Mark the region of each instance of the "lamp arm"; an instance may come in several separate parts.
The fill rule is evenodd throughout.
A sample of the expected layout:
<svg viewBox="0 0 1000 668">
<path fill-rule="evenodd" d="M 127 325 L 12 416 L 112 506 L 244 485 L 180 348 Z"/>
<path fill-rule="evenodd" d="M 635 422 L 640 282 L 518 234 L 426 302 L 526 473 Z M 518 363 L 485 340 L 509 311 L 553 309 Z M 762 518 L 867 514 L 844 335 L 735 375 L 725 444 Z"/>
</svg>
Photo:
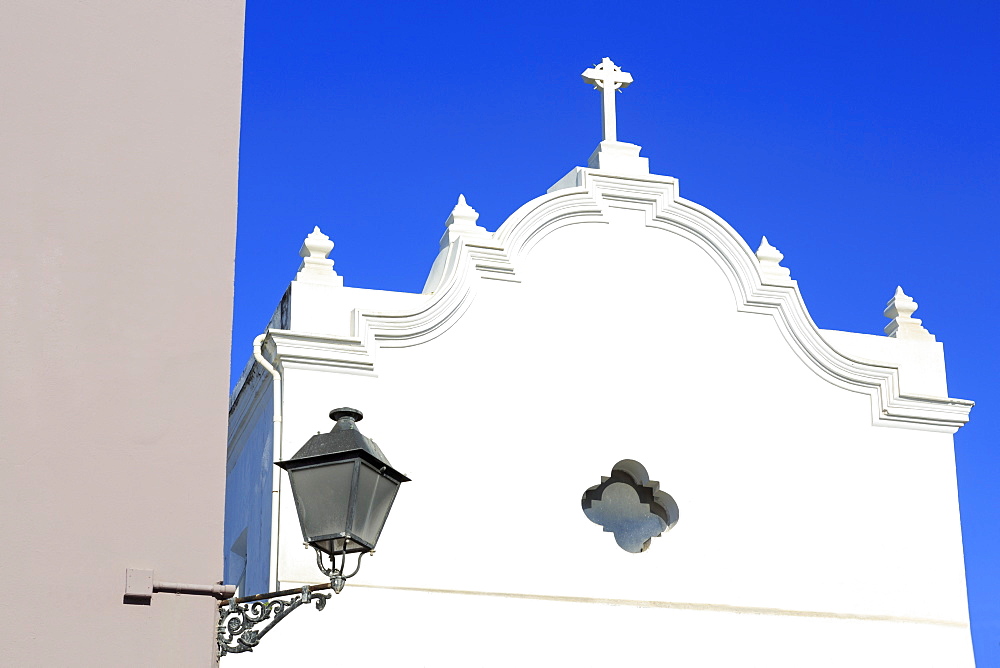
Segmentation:
<svg viewBox="0 0 1000 668">
<path fill-rule="evenodd" d="M 229 599 L 221 601 L 220 606 L 224 608 L 228 607 L 231 603 L 239 604 L 251 602 L 255 601 L 268 600 L 278 597 L 301 594 L 303 588 L 293 588 L 256 595 Z M 330 583 L 321 583 L 304 587 L 311 592 L 322 591 L 332 588 Z"/>
</svg>

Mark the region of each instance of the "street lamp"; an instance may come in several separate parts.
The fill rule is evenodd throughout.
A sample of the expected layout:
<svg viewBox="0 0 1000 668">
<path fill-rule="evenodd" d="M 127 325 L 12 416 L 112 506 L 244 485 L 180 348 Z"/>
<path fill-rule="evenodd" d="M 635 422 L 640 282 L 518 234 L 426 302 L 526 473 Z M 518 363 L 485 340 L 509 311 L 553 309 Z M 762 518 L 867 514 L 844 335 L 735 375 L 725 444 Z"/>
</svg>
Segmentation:
<svg viewBox="0 0 1000 668">
<path fill-rule="evenodd" d="M 252 650 L 269 630 L 293 610 L 305 603 L 314 602 L 318 610 L 323 610 L 330 595 L 314 593 L 328 588 L 339 594 L 348 578 L 353 577 L 360 568 L 361 556 L 374 550 L 400 484 L 410 479 L 392 467 L 377 445 L 361 433 L 356 424 L 364 417 L 360 411 L 350 408 L 338 408 L 329 413 L 335 423 L 331 432 L 315 434 L 292 458 L 275 464 L 287 471 L 305 543 L 315 548 L 318 568 L 331 579 L 329 583 L 233 599 L 221 605 L 218 638 L 220 656 Z M 344 571 L 347 554 L 358 553 L 357 567 L 347 576 Z M 258 632 L 251 627 L 270 619 L 269 623 Z M 287 602 L 275 597 L 297 595 Z M 329 568 L 323 562 L 324 554 L 330 560 Z M 341 558 L 339 568 L 335 560 L 338 554 Z"/>
<path fill-rule="evenodd" d="M 330 433 L 314 435 L 290 460 L 275 463 L 288 473 L 304 540 L 316 550 L 319 568 L 333 578 L 333 589 L 338 593 L 344 586 L 343 561 L 339 570 L 333 568 L 336 555 L 360 554 L 374 550 L 400 484 L 410 479 L 392 468 L 377 445 L 361 433 L 356 424 L 364 417 L 360 411 L 350 408 L 339 408 L 329 413 L 335 424 Z M 322 564 L 323 554 L 330 556 L 331 568 L 327 569 Z"/>
</svg>

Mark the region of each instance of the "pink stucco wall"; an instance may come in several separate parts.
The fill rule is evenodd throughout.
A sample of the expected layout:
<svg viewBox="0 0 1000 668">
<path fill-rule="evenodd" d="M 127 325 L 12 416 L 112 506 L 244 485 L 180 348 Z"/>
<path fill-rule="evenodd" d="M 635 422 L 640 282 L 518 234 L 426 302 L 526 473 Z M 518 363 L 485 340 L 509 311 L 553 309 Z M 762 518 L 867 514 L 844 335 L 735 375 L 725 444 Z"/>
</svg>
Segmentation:
<svg viewBox="0 0 1000 668">
<path fill-rule="evenodd" d="M 153 569 L 161 580 L 210 584 L 222 578 L 222 539 L 228 376 L 235 234 L 244 5 L 242 0 L 96 0 L 91 2 L 8 0 L 0 4 L 0 324 L 4 333 L 0 367 L 0 577 L 4 592 L 0 663 L 13 666 L 194 666 L 214 664 L 215 600 L 205 597 L 155 594 L 150 606 L 123 605 L 125 568 Z"/>
</svg>

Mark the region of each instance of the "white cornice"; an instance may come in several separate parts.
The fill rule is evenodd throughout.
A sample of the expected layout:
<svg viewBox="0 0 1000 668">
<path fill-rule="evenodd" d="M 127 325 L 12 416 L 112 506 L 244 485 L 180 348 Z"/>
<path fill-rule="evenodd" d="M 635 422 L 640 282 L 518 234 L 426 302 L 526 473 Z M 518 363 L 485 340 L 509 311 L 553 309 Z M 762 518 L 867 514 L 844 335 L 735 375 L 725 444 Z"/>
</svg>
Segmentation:
<svg viewBox="0 0 1000 668">
<path fill-rule="evenodd" d="M 247 429 L 252 428 L 251 418 L 258 406 L 267 389 L 271 387 L 271 377 L 252 357 L 241 377 L 230 403 L 229 420 L 227 439 L 227 474 L 235 465 L 246 442 L 245 434 Z"/>
<path fill-rule="evenodd" d="M 286 368 L 322 368 L 343 373 L 375 374 L 375 351 L 380 347 L 407 347 L 431 340 L 455 324 L 475 298 L 480 278 L 517 282 L 517 263 L 537 242 L 559 228 L 574 224 L 608 224 L 607 207 L 629 208 L 644 212 L 647 226 L 683 236 L 710 254 L 732 285 L 738 310 L 773 316 L 786 341 L 807 366 L 831 384 L 871 396 L 873 424 L 884 426 L 897 426 L 952 433 L 966 422 L 973 402 L 947 398 L 901 395 L 899 388 L 899 370 L 896 366 L 853 358 L 838 352 L 824 339 L 807 311 L 795 281 L 763 271 L 755 254 L 735 230 L 716 214 L 679 196 L 677 179 L 657 175 L 627 176 L 578 167 L 552 187 L 549 193 L 530 201 L 513 213 L 494 234 L 458 234 L 455 241 L 441 251 L 425 290 L 426 300 L 416 309 L 393 312 L 354 310 L 350 337 L 336 337 L 271 329 L 271 337 L 276 347 L 276 361 Z"/>
<path fill-rule="evenodd" d="M 342 373 L 352 373 L 362 375 L 374 375 L 376 345 L 372 345 L 370 340 L 371 328 L 364 326 L 359 327 L 355 325 L 353 329 L 360 332 L 359 336 L 336 337 L 285 330 L 269 330 L 269 339 L 274 345 L 276 364 L 280 364 L 281 370 L 296 369 L 335 370 Z M 359 312 L 355 311 L 353 315 L 356 321 Z"/>
</svg>

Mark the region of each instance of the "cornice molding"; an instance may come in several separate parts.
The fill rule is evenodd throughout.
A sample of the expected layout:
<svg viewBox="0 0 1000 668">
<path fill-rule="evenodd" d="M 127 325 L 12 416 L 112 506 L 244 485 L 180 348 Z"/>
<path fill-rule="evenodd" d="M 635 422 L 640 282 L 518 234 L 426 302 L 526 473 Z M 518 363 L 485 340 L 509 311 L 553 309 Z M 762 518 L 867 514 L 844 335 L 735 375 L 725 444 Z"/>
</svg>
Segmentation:
<svg viewBox="0 0 1000 668">
<path fill-rule="evenodd" d="M 248 429 L 253 429 L 251 418 L 258 407 L 265 394 L 265 390 L 273 386 L 271 377 L 252 357 L 244 371 L 238 383 L 230 403 L 227 439 L 227 474 L 233 469 L 246 443 L 245 435 Z"/>
<path fill-rule="evenodd" d="M 285 330 L 269 330 L 268 338 L 274 348 L 274 363 L 280 366 L 281 372 L 297 369 L 334 370 L 343 373 L 351 373 L 361 375 L 374 375 L 374 371 L 377 345 L 372 345 L 370 327 L 356 325 L 358 311 L 353 311 L 352 318 L 355 322 L 351 329 L 361 333 L 357 336 L 338 337 Z"/>
<path fill-rule="evenodd" d="M 809 314 L 795 281 L 763 270 L 756 255 L 732 227 L 712 211 L 680 197 L 677 179 L 655 175 L 629 176 L 577 167 L 545 194 L 521 206 L 492 234 L 480 232 L 460 233 L 441 251 L 425 290 L 427 299 L 418 310 L 383 312 L 355 309 L 349 338 L 270 329 L 277 362 L 286 368 L 309 368 L 374 375 L 377 348 L 415 346 L 439 336 L 459 320 L 479 292 L 479 278 L 518 283 L 517 264 L 542 239 L 561 228 L 573 224 L 609 224 L 608 207 L 633 209 L 644 212 L 647 226 L 680 235 L 703 249 L 715 261 L 732 285 L 738 310 L 774 317 L 785 340 L 802 361 L 819 376 L 841 388 L 871 396 L 873 424 L 953 433 L 967 422 L 973 402 L 965 400 L 900 394 L 898 367 L 843 355 L 825 340 Z"/>
</svg>

